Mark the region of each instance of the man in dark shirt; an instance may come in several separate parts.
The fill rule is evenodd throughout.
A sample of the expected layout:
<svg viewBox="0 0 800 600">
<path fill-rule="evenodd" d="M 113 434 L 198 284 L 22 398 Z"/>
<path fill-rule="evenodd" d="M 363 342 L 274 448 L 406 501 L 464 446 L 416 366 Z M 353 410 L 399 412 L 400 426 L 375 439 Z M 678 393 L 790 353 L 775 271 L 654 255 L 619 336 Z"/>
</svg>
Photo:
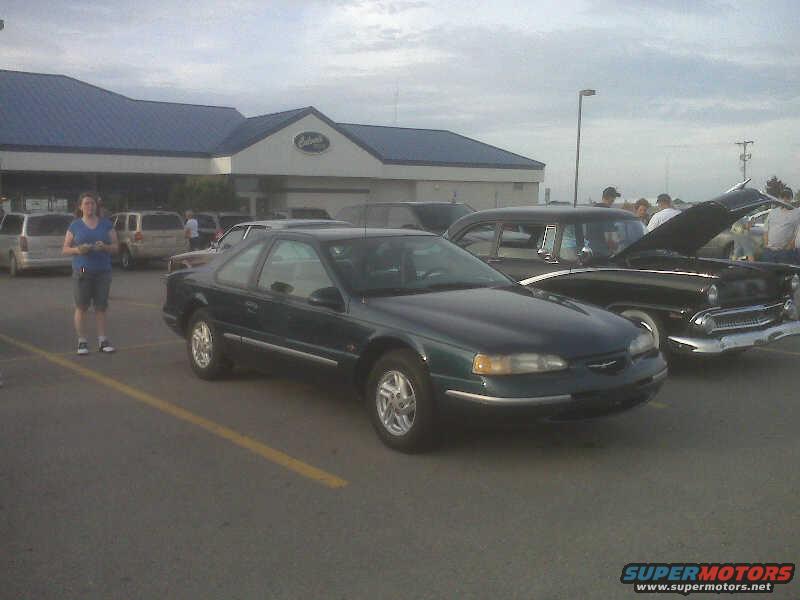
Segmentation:
<svg viewBox="0 0 800 600">
<path fill-rule="evenodd" d="M 612 207 L 616 199 L 622 195 L 617 191 L 615 187 L 611 186 L 604 189 L 602 195 L 602 201 L 595 206 L 604 207 Z"/>
</svg>

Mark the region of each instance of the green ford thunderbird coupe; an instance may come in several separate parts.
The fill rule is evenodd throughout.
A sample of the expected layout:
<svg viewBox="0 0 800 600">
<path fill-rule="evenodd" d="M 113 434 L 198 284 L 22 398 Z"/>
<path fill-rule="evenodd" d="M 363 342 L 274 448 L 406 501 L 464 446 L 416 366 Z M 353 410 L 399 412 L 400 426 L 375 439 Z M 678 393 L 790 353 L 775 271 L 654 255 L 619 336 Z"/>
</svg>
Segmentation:
<svg viewBox="0 0 800 600">
<path fill-rule="evenodd" d="M 508 412 L 522 419 L 584 419 L 619 412 L 646 402 L 659 390 L 668 369 L 649 332 L 610 312 L 544 291 L 527 289 L 454 244 L 434 235 L 413 230 L 330 229 L 273 231 L 218 257 L 204 267 L 174 272 L 166 278 L 167 296 L 162 312 L 168 325 L 187 340 L 188 357 L 195 373 L 205 380 L 220 376 L 236 363 L 263 369 L 278 361 L 301 369 L 316 368 L 349 378 L 363 397 L 376 432 L 387 446 L 402 451 L 420 451 L 432 446 L 449 411 L 468 409 L 483 414 Z"/>
</svg>

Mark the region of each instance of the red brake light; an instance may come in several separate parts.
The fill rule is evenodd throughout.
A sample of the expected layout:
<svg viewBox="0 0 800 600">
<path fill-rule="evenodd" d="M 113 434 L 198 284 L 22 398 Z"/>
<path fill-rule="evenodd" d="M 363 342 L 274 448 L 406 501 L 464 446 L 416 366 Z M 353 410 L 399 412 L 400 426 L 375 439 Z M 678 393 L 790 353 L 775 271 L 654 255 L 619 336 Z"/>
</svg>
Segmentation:
<svg viewBox="0 0 800 600">
<path fill-rule="evenodd" d="M 143 235 L 141 231 L 137 231 L 134 235 L 134 241 L 139 242 L 143 241 Z"/>
<path fill-rule="evenodd" d="M 28 241 L 26 236 L 19 236 L 19 241 L 20 251 L 25 252 L 29 251 L 28 250 Z"/>
</svg>

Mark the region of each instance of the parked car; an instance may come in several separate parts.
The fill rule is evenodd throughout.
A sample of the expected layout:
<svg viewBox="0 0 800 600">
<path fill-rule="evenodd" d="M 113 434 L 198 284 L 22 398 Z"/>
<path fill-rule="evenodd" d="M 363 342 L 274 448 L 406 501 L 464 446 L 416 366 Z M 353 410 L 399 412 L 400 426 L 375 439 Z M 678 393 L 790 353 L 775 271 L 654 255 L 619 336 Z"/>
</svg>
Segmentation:
<svg viewBox="0 0 800 600">
<path fill-rule="evenodd" d="M 396 203 L 379 203 L 360 205 L 343 208 L 337 215 L 337 219 L 347 221 L 358 227 L 414 229 L 423 230 L 438 234 L 444 233 L 450 225 L 458 219 L 475 211 L 469 206 L 462 203 L 430 202 L 400 202 Z"/>
<path fill-rule="evenodd" d="M 220 376 L 235 363 L 264 369 L 282 358 L 302 368 L 317 367 L 348 377 L 362 393 L 376 432 L 385 444 L 400 451 L 424 450 L 434 440 L 441 414 L 476 407 L 491 411 L 518 411 L 518 416 L 576 419 L 615 413 L 646 402 L 657 392 L 668 370 L 650 334 L 612 313 L 538 290 L 527 289 L 441 237 L 426 232 L 325 228 L 270 231 L 220 257 L 207 268 L 180 271 L 167 276 L 163 316 L 168 325 L 187 340 L 188 359 L 196 375 L 207 380 Z"/>
<path fill-rule="evenodd" d="M 265 216 L 269 220 L 287 219 L 332 219 L 327 210 L 321 208 L 307 207 L 293 207 L 269 211 Z"/>
<path fill-rule="evenodd" d="M 735 222 L 730 228 L 717 235 L 698 251 L 698 256 L 709 258 L 721 258 L 733 260 L 759 260 L 764 246 L 764 237 L 766 221 L 770 210 L 766 209 L 744 217 Z"/>
<path fill-rule="evenodd" d="M 775 201 L 753 189 L 739 189 L 689 208 L 646 235 L 642 223 L 626 211 L 604 208 L 515 208 L 481 211 L 455 222 L 446 237 L 523 283 L 601 306 L 629 318 L 652 332 L 662 351 L 695 355 L 709 355 L 740 351 L 800 333 L 797 307 L 800 269 L 786 265 L 705 259 L 697 256 L 698 250 L 712 238 L 746 214 Z M 528 239 L 519 240 L 521 230 Z M 506 232 L 513 234 L 507 241 Z"/>
<path fill-rule="evenodd" d="M 265 220 L 244 222 L 233 226 L 222 235 L 220 239 L 212 243 L 207 249 L 180 253 L 169 258 L 168 265 L 168 272 L 200 266 L 209 262 L 218 254 L 227 250 L 254 235 L 273 229 L 309 228 L 324 227 L 348 227 L 352 225 L 343 221 L 304 219 L 289 219 L 285 220 Z"/>
<path fill-rule="evenodd" d="M 115 214 L 111 219 L 118 236 L 119 248 L 119 260 L 123 269 L 129 270 L 134 268 L 136 264 L 155 259 L 165 259 L 184 250 L 188 245 L 184 231 L 184 223 L 182 218 L 177 212 L 155 211 L 137 211 Z"/>
<path fill-rule="evenodd" d="M 202 247 L 206 247 L 219 238 L 232 226 L 242 222 L 251 220 L 250 214 L 238 212 L 198 212 L 194 215 L 198 223 L 198 231 Z"/>
<path fill-rule="evenodd" d="M 66 232 L 74 217 L 68 213 L 18 213 L 12 212 L 4 215 L 0 224 L 0 266 L 7 267 L 10 277 L 15 277 L 26 270 L 65 267 L 71 267 L 71 257 L 62 255 L 62 249 Z"/>
</svg>

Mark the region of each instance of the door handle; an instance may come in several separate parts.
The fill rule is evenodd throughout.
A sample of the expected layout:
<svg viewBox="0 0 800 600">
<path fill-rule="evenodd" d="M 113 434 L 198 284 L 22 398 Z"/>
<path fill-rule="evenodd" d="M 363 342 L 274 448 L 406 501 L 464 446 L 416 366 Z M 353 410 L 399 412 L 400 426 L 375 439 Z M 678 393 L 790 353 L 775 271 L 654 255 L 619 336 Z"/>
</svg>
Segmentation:
<svg viewBox="0 0 800 600">
<path fill-rule="evenodd" d="M 258 308 L 258 304 L 256 302 L 252 301 L 245 301 L 244 304 L 245 307 L 248 312 L 257 312 Z"/>
</svg>

